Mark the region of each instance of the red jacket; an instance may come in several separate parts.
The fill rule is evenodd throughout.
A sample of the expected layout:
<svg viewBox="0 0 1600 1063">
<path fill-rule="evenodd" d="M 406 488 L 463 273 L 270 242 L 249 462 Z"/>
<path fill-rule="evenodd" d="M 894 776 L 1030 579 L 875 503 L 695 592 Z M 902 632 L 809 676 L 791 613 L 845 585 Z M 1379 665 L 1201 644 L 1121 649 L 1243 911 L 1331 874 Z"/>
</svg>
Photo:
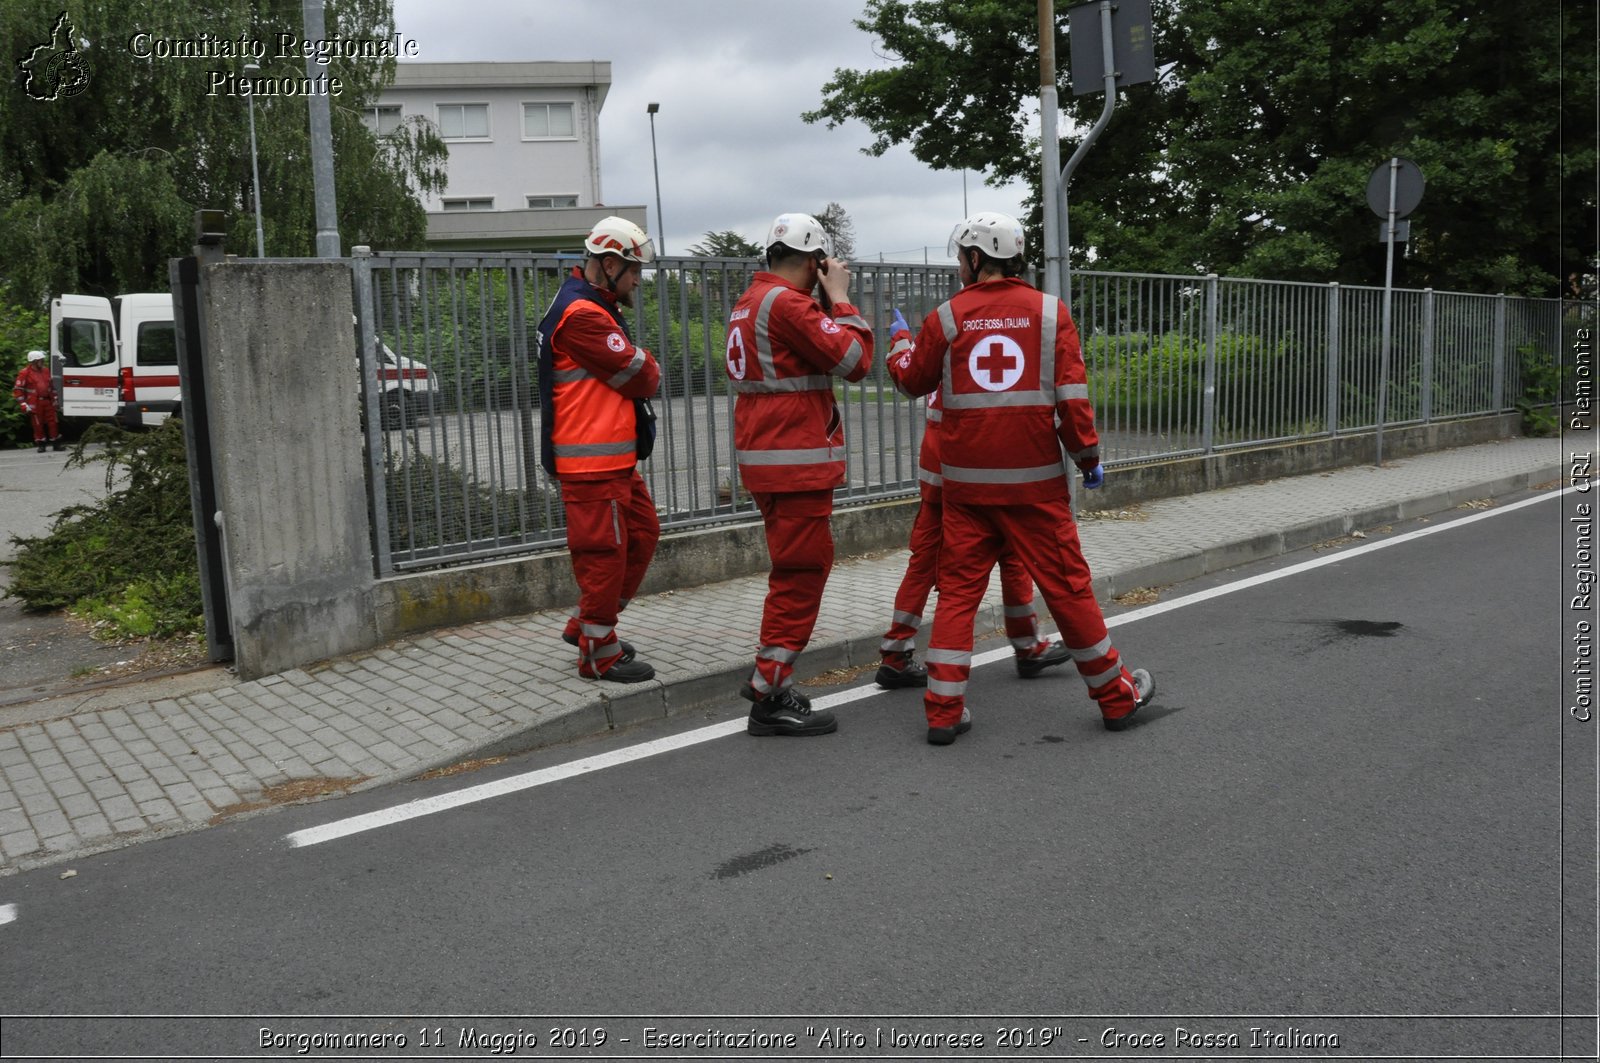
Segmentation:
<svg viewBox="0 0 1600 1063">
<path fill-rule="evenodd" d="M 926 317 L 913 348 L 889 362 L 889 373 L 902 393 L 918 397 L 938 390 L 943 411 L 937 446 L 944 497 L 948 501 L 969 504 L 1017 504 L 1068 497 L 1068 483 L 1062 448 L 1073 461 L 1099 445 L 1078 336 L 1066 306 L 1056 297 L 1045 295 L 1018 278 L 971 283 Z"/>
<path fill-rule="evenodd" d="M 832 376 L 855 382 L 870 372 L 873 346 L 872 332 L 853 304 L 837 303 L 830 317 L 806 291 L 764 270 L 757 273 L 730 316 L 726 366 L 735 395 L 735 449 L 741 479 L 747 490 L 758 492 L 792 492 L 831 489 L 845 483 L 844 431 L 833 392 Z"/>
<path fill-rule="evenodd" d="M 36 360 L 28 363 L 17 376 L 13 389 L 13 396 L 20 403 L 43 406 L 55 406 L 55 396 L 51 373 L 46 362 L 42 360 Z"/>
</svg>

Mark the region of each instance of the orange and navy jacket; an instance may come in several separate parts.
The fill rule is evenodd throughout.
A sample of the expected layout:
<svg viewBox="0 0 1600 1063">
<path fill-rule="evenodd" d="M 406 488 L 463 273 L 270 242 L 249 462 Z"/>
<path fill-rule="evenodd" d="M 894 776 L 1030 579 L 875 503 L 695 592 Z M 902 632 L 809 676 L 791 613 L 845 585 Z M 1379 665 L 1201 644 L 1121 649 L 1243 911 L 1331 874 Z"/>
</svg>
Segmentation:
<svg viewBox="0 0 1600 1063">
<path fill-rule="evenodd" d="M 736 398 L 734 424 L 736 458 L 742 483 L 749 491 L 778 493 L 833 489 L 846 481 L 843 422 L 832 391 L 833 376 L 856 382 L 870 372 L 873 346 L 872 332 L 853 304 L 835 303 L 831 315 L 821 308 L 809 292 L 770 272 L 758 272 L 730 315 L 726 367 Z"/>
<path fill-rule="evenodd" d="M 20 403 L 26 403 L 43 406 L 55 406 L 54 386 L 50 370 L 42 359 L 27 364 L 19 373 L 12 389 L 13 397 Z"/>
<path fill-rule="evenodd" d="M 546 471 L 564 480 L 604 479 L 631 473 L 639 456 L 648 456 L 647 434 L 654 431 L 642 408 L 659 387 L 660 367 L 649 352 L 634 345 L 612 293 L 594 287 L 584 279 L 581 268 L 573 268 L 538 327 L 540 384 L 542 404 L 541 459 Z"/>
<path fill-rule="evenodd" d="M 1065 304 L 1015 277 L 970 284 L 926 317 L 913 345 L 890 359 L 888 369 L 899 390 L 914 397 L 937 391 L 942 409 L 936 449 L 944 500 L 966 504 L 1020 504 L 1068 497 L 1068 480 L 1062 449 L 1074 463 L 1099 446 L 1078 335 Z"/>
</svg>

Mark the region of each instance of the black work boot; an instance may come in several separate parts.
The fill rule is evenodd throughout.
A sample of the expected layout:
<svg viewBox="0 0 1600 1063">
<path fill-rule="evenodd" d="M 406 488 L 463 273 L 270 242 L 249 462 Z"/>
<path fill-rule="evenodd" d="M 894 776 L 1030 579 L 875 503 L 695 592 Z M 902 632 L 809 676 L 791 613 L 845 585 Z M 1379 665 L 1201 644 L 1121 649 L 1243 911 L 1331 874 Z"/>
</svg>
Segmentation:
<svg viewBox="0 0 1600 1063">
<path fill-rule="evenodd" d="M 928 673 L 926 667 L 916 662 L 909 652 L 885 654 L 874 679 L 878 685 L 887 689 L 893 689 L 913 687 L 926 687 L 928 680 Z"/>
<path fill-rule="evenodd" d="M 972 726 L 970 710 L 963 706 L 961 718 L 953 727 L 941 727 L 929 726 L 927 734 L 927 740 L 929 744 L 940 745 L 949 745 L 954 743 L 957 737 L 970 731 Z"/>
<path fill-rule="evenodd" d="M 647 681 L 655 677 L 655 669 L 648 663 L 641 660 L 623 660 L 618 661 L 598 676 L 599 680 L 624 683 L 634 683 Z"/>
<path fill-rule="evenodd" d="M 741 695 L 754 702 L 747 721 L 747 733 L 756 736 L 811 736 L 832 733 L 838 728 L 836 718 L 826 709 L 813 709 L 808 698 L 787 687 L 761 698 L 749 684 L 741 691 Z"/>
<path fill-rule="evenodd" d="M 37 453 L 45 453 L 47 448 L 45 442 L 39 441 L 37 444 Z"/>
<path fill-rule="evenodd" d="M 1136 669 L 1131 672 L 1136 688 L 1136 698 L 1134 708 L 1124 715 L 1116 718 L 1103 717 L 1103 726 L 1109 731 L 1120 732 L 1132 725 L 1137 712 L 1151 701 L 1155 692 L 1155 685 L 1151 675 L 1146 669 Z"/>
<path fill-rule="evenodd" d="M 1062 664 L 1072 659 L 1069 650 L 1061 640 L 1052 642 L 1036 644 L 1031 650 L 1016 655 L 1015 662 L 1018 675 L 1023 678 L 1033 678 L 1041 674 L 1045 669 Z"/>
</svg>

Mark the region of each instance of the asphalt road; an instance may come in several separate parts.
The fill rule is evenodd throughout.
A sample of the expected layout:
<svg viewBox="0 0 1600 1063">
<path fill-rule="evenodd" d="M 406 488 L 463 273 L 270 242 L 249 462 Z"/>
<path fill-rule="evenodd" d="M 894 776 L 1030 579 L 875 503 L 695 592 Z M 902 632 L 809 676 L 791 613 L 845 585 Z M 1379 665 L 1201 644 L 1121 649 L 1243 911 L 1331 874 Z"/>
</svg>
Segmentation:
<svg viewBox="0 0 1600 1063">
<path fill-rule="evenodd" d="M 42 1052 L 295 1056 L 298 1035 L 408 1032 L 410 1054 L 468 1057 L 459 1030 L 534 1033 L 545 1056 L 550 1033 L 566 1029 L 571 1058 L 703 1058 L 915 1058 L 980 1051 L 904 1040 L 948 1031 L 984 1036 L 986 1058 L 1219 1055 L 1310 1052 L 1297 1036 L 1350 1059 L 1387 1054 L 1555 1056 L 1565 1014 L 1590 1013 L 1595 999 L 1593 733 L 1572 734 L 1561 700 L 1559 513 L 1549 501 L 1174 609 L 1117 620 L 1112 633 L 1132 664 L 1153 670 L 1160 690 L 1144 722 L 1123 734 L 1105 733 L 1074 675 L 1019 681 L 1004 661 L 975 670 L 969 696 L 976 727 L 951 748 L 926 746 L 917 692 L 880 693 L 840 707 L 841 733 L 822 739 L 759 741 L 737 734 L 310 846 L 290 847 L 289 833 L 739 719 L 738 702 L 715 714 L 527 755 L 477 772 L 283 810 L 80 862 L 1 879 L 0 1010 L 9 1015 L 148 1015 L 146 1019 L 3 1020 L 5 1056 Z M 798 1050 L 644 1049 L 645 1028 L 793 1033 Z M 1166 600 L 1328 555 L 1303 554 L 1167 591 Z M 836 1026 L 866 1041 L 862 1049 L 816 1048 Z M 422 1027 L 449 1044 L 418 1049 Z M 1569 1031 L 1593 1044 L 1593 1018 Z"/>
</svg>

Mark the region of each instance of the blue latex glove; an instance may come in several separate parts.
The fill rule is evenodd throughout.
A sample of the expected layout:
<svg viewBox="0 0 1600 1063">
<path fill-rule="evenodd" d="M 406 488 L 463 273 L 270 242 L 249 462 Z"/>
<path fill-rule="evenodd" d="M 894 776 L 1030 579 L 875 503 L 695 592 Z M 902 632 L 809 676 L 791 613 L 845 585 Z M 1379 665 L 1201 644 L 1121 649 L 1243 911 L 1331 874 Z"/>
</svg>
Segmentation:
<svg viewBox="0 0 1600 1063">
<path fill-rule="evenodd" d="M 893 308 L 890 324 L 891 334 L 901 331 L 905 331 L 909 332 L 909 326 L 899 308 Z"/>
<path fill-rule="evenodd" d="M 1097 463 L 1091 471 L 1084 472 L 1083 477 L 1083 484 L 1085 488 L 1094 489 L 1101 487 L 1104 482 L 1104 469 L 1103 464 Z"/>
</svg>

